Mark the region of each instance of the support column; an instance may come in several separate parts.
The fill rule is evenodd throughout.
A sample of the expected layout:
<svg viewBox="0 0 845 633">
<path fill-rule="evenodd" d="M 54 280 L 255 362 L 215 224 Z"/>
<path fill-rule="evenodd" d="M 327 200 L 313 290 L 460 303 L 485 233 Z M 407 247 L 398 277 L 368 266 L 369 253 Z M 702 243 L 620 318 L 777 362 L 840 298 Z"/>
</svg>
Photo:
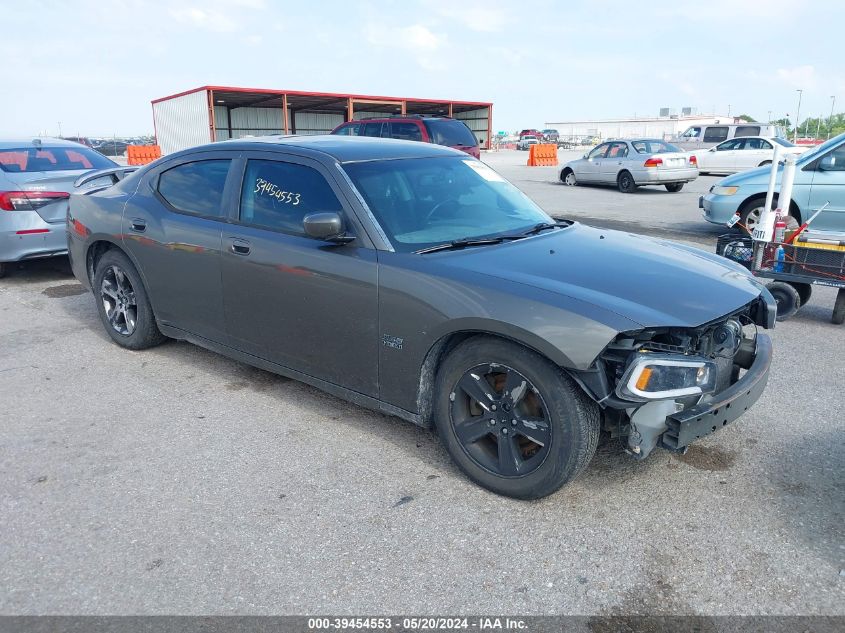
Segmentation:
<svg viewBox="0 0 845 633">
<path fill-rule="evenodd" d="M 449 102 L 451 103 L 448 103 L 448 109 L 447 111 L 448 117 L 452 118 L 453 116 L 453 103 Z"/>
<path fill-rule="evenodd" d="M 208 95 L 209 121 L 209 125 L 210 141 L 213 142 L 217 141 L 216 136 L 215 116 L 214 109 L 214 95 L 213 90 L 208 90 L 207 95 Z"/>
<path fill-rule="evenodd" d="M 284 134 L 290 134 L 290 130 L 288 108 L 288 102 L 287 95 L 286 92 L 283 96 L 283 126 Z"/>
<path fill-rule="evenodd" d="M 492 133 L 492 104 L 488 106 L 488 118 L 487 141 L 487 149 L 489 149 L 491 145 Z"/>
<path fill-rule="evenodd" d="M 347 122 L 354 120 L 354 106 L 352 98 L 347 98 Z"/>
</svg>

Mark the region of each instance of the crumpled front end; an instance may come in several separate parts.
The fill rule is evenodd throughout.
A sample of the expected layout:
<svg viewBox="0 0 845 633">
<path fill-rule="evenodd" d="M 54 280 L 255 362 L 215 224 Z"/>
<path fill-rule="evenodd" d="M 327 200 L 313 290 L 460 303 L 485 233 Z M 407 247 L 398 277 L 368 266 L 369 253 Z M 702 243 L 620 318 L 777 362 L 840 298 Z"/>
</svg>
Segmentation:
<svg viewBox="0 0 845 633">
<path fill-rule="evenodd" d="M 605 429 L 615 436 L 623 438 L 628 451 L 640 460 L 646 458 L 656 446 L 683 453 L 689 444 L 728 425 L 748 410 L 761 395 L 766 385 L 772 356 L 771 338 L 759 330 L 773 327 L 776 308 L 768 292 L 763 292 L 759 299 L 732 313 L 696 328 L 652 328 L 622 333 L 613 340 L 598 358 L 592 371 L 576 375 L 604 409 Z"/>
</svg>

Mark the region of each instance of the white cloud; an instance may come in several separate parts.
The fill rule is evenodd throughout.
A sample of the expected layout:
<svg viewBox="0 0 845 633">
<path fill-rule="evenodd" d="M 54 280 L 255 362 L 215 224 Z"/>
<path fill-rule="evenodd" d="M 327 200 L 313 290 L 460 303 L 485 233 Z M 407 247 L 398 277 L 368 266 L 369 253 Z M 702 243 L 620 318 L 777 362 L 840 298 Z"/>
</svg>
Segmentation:
<svg viewBox="0 0 845 633">
<path fill-rule="evenodd" d="M 449 20 L 457 21 L 464 27 L 477 32 L 499 32 L 505 29 L 511 21 L 509 14 L 503 9 L 492 6 L 488 3 L 476 2 L 464 2 L 457 4 L 452 4 L 440 2 L 430 4 L 431 8 L 439 15 Z"/>
<path fill-rule="evenodd" d="M 403 51 L 410 55 L 418 65 L 427 70 L 442 70 L 445 66 L 443 59 L 444 55 L 439 54 L 447 43 L 445 36 L 438 35 L 422 24 L 415 24 L 405 27 L 390 29 L 381 24 L 369 23 L 364 28 L 365 38 L 370 45 L 383 48 L 392 48 Z"/>
<path fill-rule="evenodd" d="M 810 65 L 803 65 L 790 68 L 781 68 L 777 69 L 776 74 L 777 78 L 780 82 L 797 89 L 802 89 L 810 91 L 814 90 L 819 84 L 818 77 L 814 66 Z"/>
</svg>

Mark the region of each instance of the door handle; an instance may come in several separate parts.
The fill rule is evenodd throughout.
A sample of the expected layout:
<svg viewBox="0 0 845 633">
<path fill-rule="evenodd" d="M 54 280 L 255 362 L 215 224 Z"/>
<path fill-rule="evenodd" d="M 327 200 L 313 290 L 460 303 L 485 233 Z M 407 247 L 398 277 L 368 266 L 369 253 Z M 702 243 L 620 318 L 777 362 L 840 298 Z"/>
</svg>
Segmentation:
<svg viewBox="0 0 845 633">
<path fill-rule="evenodd" d="M 139 218 L 133 218 L 130 222 L 130 226 L 133 231 L 138 232 L 144 232 L 147 227 L 146 220 Z"/>
<path fill-rule="evenodd" d="M 244 240 L 236 239 L 232 240 L 230 248 L 231 252 L 237 255 L 248 255 L 250 252 L 250 243 Z"/>
</svg>

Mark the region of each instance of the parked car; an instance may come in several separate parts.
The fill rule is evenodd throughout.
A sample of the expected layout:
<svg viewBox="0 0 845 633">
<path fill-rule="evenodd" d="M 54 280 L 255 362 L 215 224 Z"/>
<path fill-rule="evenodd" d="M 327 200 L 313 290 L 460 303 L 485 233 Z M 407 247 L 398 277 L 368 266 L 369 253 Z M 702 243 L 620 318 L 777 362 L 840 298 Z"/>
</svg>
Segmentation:
<svg viewBox="0 0 845 633">
<path fill-rule="evenodd" d="M 128 143 L 117 140 L 108 140 L 101 143 L 95 147 L 96 151 L 106 156 L 123 156 L 127 151 Z"/>
<path fill-rule="evenodd" d="M 741 137 L 726 141 L 708 150 L 699 150 L 690 153 L 696 157 L 700 174 L 708 174 L 727 175 L 761 166 L 770 165 L 773 159 L 774 151 L 774 144 L 780 145 L 782 154 L 802 154 L 808 148 L 795 145 L 785 139 L 775 137 L 767 138 L 755 137 Z"/>
<path fill-rule="evenodd" d="M 808 219 L 812 213 L 828 203 L 828 207 L 813 221 L 812 228 L 818 231 L 845 232 L 845 133 L 807 151 L 798 156 L 789 214 L 799 223 Z M 703 209 L 704 219 L 715 224 L 725 224 L 739 211 L 740 221 L 749 232 L 753 231 L 764 208 L 771 168 L 765 166 L 725 178 L 711 188 L 707 194 L 699 198 L 699 207 Z"/>
<path fill-rule="evenodd" d="M 538 139 L 538 141 L 542 141 L 544 137 L 540 131 L 536 129 L 525 129 L 519 132 L 519 138 L 530 136 L 532 136 Z"/>
<path fill-rule="evenodd" d="M 52 138 L 36 138 L 23 140 L 0 140 L 0 277 L 4 276 L 9 264 L 23 260 L 66 254 L 65 219 L 68 199 L 74 188 L 74 181 L 81 175 L 91 170 L 118 167 L 115 163 L 82 144 Z"/>
<path fill-rule="evenodd" d="M 558 131 L 555 129 L 544 129 L 542 131 L 543 139 L 547 142 L 553 143 L 557 143 L 560 137 Z"/>
<path fill-rule="evenodd" d="M 89 148 L 93 148 L 95 146 L 91 138 L 85 137 L 60 137 L 64 140 L 84 145 Z"/>
<path fill-rule="evenodd" d="M 382 118 L 373 118 L 344 123 L 336 127 L 331 133 L 337 135 L 379 137 L 433 143 L 457 149 L 480 159 L 480 149 L 476 138 L 466 124 L 459 120 L 440 116 L 405 115 Z"/>
<path fill-rule="evenodd" d="M 527 135 L 529 136 L 524 136 L 519 139 L 516 145 L 516 150 L 523 150 L 527 151 L 531 145 L 535 145 L 539 143 L 539 141 L 536 136 L 531 135 Z"/>
<path fill-rule="evenodd" d="M 232 141 L 177 152 L 143 168 L 108 190 L 71 199 L 68 240 L 74 274 L 93 291 L 101 322 L 114 343 L 130 349 L 145 349 L 171 338 L 188 340 L 236 359 L 313 385 L 340 397 L 426 427 L 436 426 L 449 454 L 471 479 L 500 494 L 531 499 L 550 494 L 587 467 L 602 429 L 627 436 L 629 451 L 643 459 L 658 445 L 676 451 L 732 422 L 757 400 L 767 380 L 771 355 L 770 338 L 757 328 L 772 328 L 776 307 L 770 294 L 742 267 L 726 259 L 679 244 L 554 220 L 491 168 L 461 152 L 431 144 L 345 136 L 305 136 Z"/>
<path fill-rule="evenodd" d="M 768 138 L 786 138 L 786 132 L 781 126 L 770 124 L 748 123 L 740 124 L 727 124 L 695 125 L 688 128 L 676 139 L 671 140 L 674 145 L 684 150 L 691 151 L 702 149 L 707 149 L 727 140 L 748 136 L 760 136 Z"/>
<path fill-rule="evenodd" d="M 608 141 L 597 146 L 579 159 L 566 163 L 561 170 L 559 180 L 570 187 L 580 183 L 615 185 L 624 193 L 634 192 L 639 186 L 652 185 L 661 185 L 671 192 L 679 192 L 684 184 L 696 179 L 699 173 L 695 161 L 695 157 L 684 153 L 675 146 L 658 139 L 633 139 Z"/>
</svg>

